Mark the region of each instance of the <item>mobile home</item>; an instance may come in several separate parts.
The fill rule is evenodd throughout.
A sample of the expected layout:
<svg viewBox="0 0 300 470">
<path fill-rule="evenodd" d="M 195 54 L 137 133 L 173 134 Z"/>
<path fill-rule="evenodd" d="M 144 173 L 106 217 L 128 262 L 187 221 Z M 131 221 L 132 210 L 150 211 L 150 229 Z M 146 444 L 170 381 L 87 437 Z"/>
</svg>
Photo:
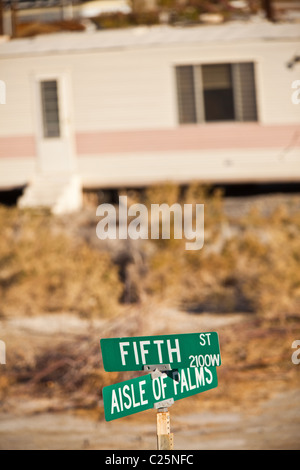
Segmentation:
<svg viewBox="0 0 300 470">
<path fill-rule="evenodd" d="M 300 49 L 300 25 L 286 23 L 274 24 L 263 21 L 231 22 L 215 26 L 177 27 L 162 26 L 80 33 L 62 33 L 0 42 L 0 79 L 5 85 L 6 95 L 5 104 L 0 104 L 0 188 L 27 187 L 20 201 L 20 206 L 49 205 L 56 213 L 81 207 L 81 188 L 105 188 L 141 186 L 167 181 L 186 183 L 193 180 L 217 183 L 223 182 L 300 181 L 300 105 L 296 95 L 300 77 L 300 62 L 296 62 Z"/>
</svg>

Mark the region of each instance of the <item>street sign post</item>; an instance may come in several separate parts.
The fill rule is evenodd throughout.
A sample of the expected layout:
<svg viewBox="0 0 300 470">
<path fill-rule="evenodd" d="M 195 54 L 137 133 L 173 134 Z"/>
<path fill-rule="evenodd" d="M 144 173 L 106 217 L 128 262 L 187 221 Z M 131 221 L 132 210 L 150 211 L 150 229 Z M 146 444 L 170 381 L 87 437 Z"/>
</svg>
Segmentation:
<svg viewBox="0 0 300 470">
<path fill-rule="evenodd" d="M 196 333 L 173 335 L 147 336 L 100 339 L 104 369 L 107 371 L 129 371 L 154 370 L 150 366 L 155 365 L 157 369 L 168 370 L 182 368 L 216 367 L 221 365 L 221 359 L 218 335 L 216 332 Z"/>
<path fill-rule="evenodd" d="M 168 408 L 176 401 L 217 387 L 218 383 L 216 368 L 221 365 L 221 360 L 218 334 L 214 332 L 172 335 L 149 336 L 114 338 L 106 338 L 100 340 L 104 369 L 108 371 L 151 371 L 151 374 L 141 376 L 137 378 L 109 386 L 103 388 L 104 413 L 106 421 L 110 421 L 137 413 L 152 408 L 157 409 L 157 442 L 158 450 L 173 450 L 173 435 L 170 431 L 170 416 Z"/>
<path fill-rule="evenodd" d="M 216 367 L 195 367 L 168 371 L 160 374 L 153 379 L 150 374 L 109 386 L 103 388 L 103 393 L 104 409 L 106 421 L 110 421 L 152 408 L 159 408 L 168 401 L 179 400 L 217 387 L 218 383 L 216 369 Z"/>
</svg>

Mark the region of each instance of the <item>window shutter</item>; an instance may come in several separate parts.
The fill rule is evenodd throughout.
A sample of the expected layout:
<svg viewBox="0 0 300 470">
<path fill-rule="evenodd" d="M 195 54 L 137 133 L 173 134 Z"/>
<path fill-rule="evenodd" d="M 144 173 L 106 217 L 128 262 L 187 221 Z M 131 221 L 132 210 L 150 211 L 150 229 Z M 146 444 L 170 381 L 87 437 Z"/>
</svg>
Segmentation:
<svg viewBox="0 0 300 470">
<path fill-rule="evenodd" d="M 232 69 L 234 85 L 234 93 L 235 113 L 237 121 L 257 121 L 256 91 L 255 87 L 254 64 L 252 63 L 238 63 L 232 65 Z"/>
<path fill-rule="evenodd" d="M 179 120 L 180 124 L 196 123 L 197 119 L 196 114 L 195 93 L 194 80 L 194 71 L 193 66 L 177 66 L 176 70 L 177 88 L 178 102 Z"/>
</svg>

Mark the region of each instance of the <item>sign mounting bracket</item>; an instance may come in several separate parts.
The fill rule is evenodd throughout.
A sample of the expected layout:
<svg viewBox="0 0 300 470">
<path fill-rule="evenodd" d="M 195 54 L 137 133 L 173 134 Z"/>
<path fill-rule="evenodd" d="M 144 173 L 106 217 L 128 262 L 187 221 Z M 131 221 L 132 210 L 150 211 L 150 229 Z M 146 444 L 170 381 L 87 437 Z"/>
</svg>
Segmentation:
<svg viewBox="0 0 300 470">
<path fill-rule="evenodd" d="M 174 403 L 174 399 L 172 398 L 165 400 L 155 403 L 154 404 L 154 409 L 156 409 L 160 412 L 167 412 L 169 407 L 173 405 Z"/>
<path fill-rule="evenodd" d="M 172 370 L 171 365 L 169 364 L 154 364 L 150 365 L 144 365 L 143 370 L 146 371 L 151 372 L 151 378 L 154 379 L 162 375 L 164 372 Z"/>
</svg>

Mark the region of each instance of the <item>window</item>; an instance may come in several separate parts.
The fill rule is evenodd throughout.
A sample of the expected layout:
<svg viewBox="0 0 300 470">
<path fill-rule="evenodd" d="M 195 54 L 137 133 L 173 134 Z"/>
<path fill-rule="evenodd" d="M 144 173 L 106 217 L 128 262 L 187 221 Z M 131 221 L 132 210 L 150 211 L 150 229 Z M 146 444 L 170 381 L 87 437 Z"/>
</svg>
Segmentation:
<svg viewBox="0 0 300 470">
<path fill-rule="evenodd" d="M 233 64 L 225 63 L 219 64 L 180 66 L 176 67 L 179 120 L 180 124 L 207 122 L 230 121 L 257 121 L 256 94 L 255 86 L 254 67 L 254 63 L 237 63 Z"/>
<path fill-rule="evenodd" d="M 203 95 L 205 114 L 205 121 L 214 121 L 235 120 L 234 112 L 233 89 L 231 67 L 229 64 L 219 64 L 217 65 L 208 65 L 202 66 Z"/>
<path fill-rule="evenodd" d="M 56 80 L 51 80 L 47 81 L 41 81 L 41 102 L 42 106 L 43 128 L 43 132 L 44 138 L 56 138 L 60 137 L 60 125 L 59 114 L 58 91 L 58 86 Z"/>
</svg>

